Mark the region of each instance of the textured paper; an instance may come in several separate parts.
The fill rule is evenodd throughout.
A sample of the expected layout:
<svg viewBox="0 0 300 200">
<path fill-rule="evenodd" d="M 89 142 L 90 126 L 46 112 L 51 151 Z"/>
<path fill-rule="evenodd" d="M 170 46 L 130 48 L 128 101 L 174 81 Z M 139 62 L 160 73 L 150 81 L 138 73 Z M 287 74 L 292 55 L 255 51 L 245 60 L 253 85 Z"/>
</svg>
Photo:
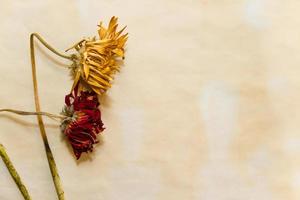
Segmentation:
<svg viewBox="0 0 300 200">
<path fill-rule="evenodd" d="M 128 25 L 129 38 L 125 63 L 120 74 L 116 76 L 113 86 L 103 98 L 101 108 L 106 129 L 101 138 L 102 142 L 90 156 L 85 156 L 77 163 L 54 121 L 46 120 L 47 134 L 58 166 L 65 192 L 66 199 L 71 200 L 227 200 L 250 200 L 254 199 L 269 200 L 296 200 L 300 198 L 300 122 L 300 56 L 300 4 L 298 0 L 159 0 L 143 1 L 73 0 L 17 1 L 0 0 L 0 107 L 34 111 L 34 106 L 29 55 L 29 34 L 37 31 L 54 47 L 63 51 L 84 37 L 96 35 L 97 25 L 100 20 L 107 21 L 114 15 L 119 16 L 120 26 Z M 5 147 L 34 199 L 53 200 L 56 196 L 35 117 L 24 117 L 1 113 L 0 118 L 0 141 Z M 64 102 L 64 96 L 68 93 L 72 83 L 63 65 L 69 62 L 56 57 L 39 45 L 37 51 L 37 66 L 42 109 L 54 113 L 60 112 Z M 22 200 L 21 196 L 4 165 L 0 161 L 0 200 Z"/>
</svg>

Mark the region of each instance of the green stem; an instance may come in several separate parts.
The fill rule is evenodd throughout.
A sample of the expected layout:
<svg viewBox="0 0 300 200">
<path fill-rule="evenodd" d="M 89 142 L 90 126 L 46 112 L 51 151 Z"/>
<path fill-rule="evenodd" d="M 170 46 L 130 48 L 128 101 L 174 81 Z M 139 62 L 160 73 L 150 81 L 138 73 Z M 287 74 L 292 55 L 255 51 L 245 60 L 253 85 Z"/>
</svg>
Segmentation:
<svg viewBox="0 0 300 200">
<path fill-rule="evenodd" d="M 14 180 L 19 189 L 23 196 L 25 200 L 31 200 L 31 198 L 27 190 L 20 177 L 12 163 L 7 154 L 3 145 L 1 143 L 0 145 L 0 155 L 8 170 L 10 174 Z"/>
</svg>

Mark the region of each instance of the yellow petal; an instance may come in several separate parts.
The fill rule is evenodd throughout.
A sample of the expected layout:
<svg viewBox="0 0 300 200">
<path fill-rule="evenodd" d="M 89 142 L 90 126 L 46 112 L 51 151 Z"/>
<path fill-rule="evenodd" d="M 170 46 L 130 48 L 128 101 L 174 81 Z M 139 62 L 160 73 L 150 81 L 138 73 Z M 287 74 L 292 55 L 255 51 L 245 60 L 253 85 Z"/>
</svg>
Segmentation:
<svg viewBox="0 0 300 200">
<path fill-rule="evenodd" d="M 107 67 L 103 69 L 102 72 L 102 73 L 106 73 L 105 74 L 109 72 L 110 74 L 112 71 L 110 67 Z"/>
<path fill-rule="evenodd" d="M 110 21 L 109 24 L 108 28 L 108 32 L 110 32 L 117 23 L 118 18 L 114 16 L 113 16 Z"/>
<path fill-rule="evenodd" d="M 107 80 L 107 81 L 111 81 L 114 79 L 109 76 L 103 73 L 92 66 L 90 66 L 92 72 L 93 71 L 95 73 L 96 73 L 100 76 Z"/>
<path fill-rule="evenodd" d="M 98 87 L 91 86 L 92 90 L 98 94 L 99 95 L 101 95 L 101 89 L 97 88 Z"/>
<path fill-rule="evenodd" d="M 118 47 L 123 47 L 125 44 L 128 38 L 128 33 L 126 33 L 126 34 L 121 36 L 120 38 L 119 36 L 118 43 Z"/>
<path fill-rule="evenodd" d="M 82 39 L 82 40 L 78 42 L 71 47 L 65 50 L 65 52 L 66 52 L 74 48 L 77 50 L 78 50 L 77 47 L 82 45 L 83 42 L 85 42 L 85 39 Z"/>
<path fill-rule="evenodd" d="M 91 79 L 89 79 L 87 83 L 98 88 L 106 89 L 106 87 L 105 87 L 102 85 L 101 85 L 95 81 Z"/>
<path fill-rule="evenodd" d="M 107 49 L 101 46 L 98 46 L 94 45 L 94 46 L 89 48 L 88 50 L 90 51 L 94 51 L 98 53 L 99 54 L 105 54 L 105 50 Z"/>
<path fill-rule="evenodd" d="M 124 56 L 124 51 L 118 48 L 115 49 L 111 51 L 113 52 L 119 56 L 122 57 Z"/>
<path fill-rule="evenodd" d="M 118 32 L 117 32 L 115 36 L 117 38 L 120 34 L 121 36 L 121 33 L 125 30 L 127 26 L 126 26 L 123 28 Z"/>
<path fill-rule="evenodd" d="M 95 67 L 96 68 L 102 68 L 101 64 L 92 60 L 87 60 L 87 64 Z"/>
<path fill-rule="evenodd" d="M 94 57 L 100 60 L 105 60 L 105 58 L 100 54 L 96 53 L 92 51 L 89 51 L 88 54 L 89 57 Z"/>
<path fill-rule="evenodd" d="M 102 39 L 106 37 L 107 31 L 102 25 L 102 23 L 101 21 L 99 27 L 98 32 L 100 39 Z"/>
<path fill-rule="evenodd" d="M 84 64 L 83 67 L 84 71 L 84 75 L 86 79 L 88 78 L 90 69 L 89 65 Z"/>
<path fill-rule="evenodd" d="M 110 34 L 110 38 L 114 38 L 115 36 L 116 31 L 118 26 L 118 24 L 115 24 L 111 29 L 109 33 Z"/>
<path fill-rule="evenodd" d="M 112 39 L 102 39 L 100 40 L 99 40 L 88 42 L 86 44 L 87 47 L 93 47 L 95 45 L 100 45 L 105 46 L 110 45 L 108 44 L 112 42 Z"/>
<path fill-rule="evenodd" d="M 96 75 L 92 74 L 90 74 L 91 76 L 92 77 L 100 83 L 101 83 L 106 86 L 111 87 L 111 86 L 107 81 Z"/>
<path fill-rule="evenodd" d="M 75 73 L 74 81 L 72 86 L 70 94 L 71 92 L 72 94 L 72 92 L 77 84 L 80 78 L 80 73 L 81 75 L 80 70 L 77 70 Z"/>
</svg>

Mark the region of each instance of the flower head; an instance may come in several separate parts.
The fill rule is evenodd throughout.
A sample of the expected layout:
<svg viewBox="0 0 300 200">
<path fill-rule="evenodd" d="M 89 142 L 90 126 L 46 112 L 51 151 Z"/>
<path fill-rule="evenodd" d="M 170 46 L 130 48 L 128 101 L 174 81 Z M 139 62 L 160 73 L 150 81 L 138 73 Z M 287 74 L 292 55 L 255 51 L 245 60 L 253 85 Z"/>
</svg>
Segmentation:
<svg viewBox="0 0 300 200">
<path fill-rule="evenodd" d="M 97 139 L 97 134 L 104 130 L 102 121 L 101 120 L 101 113 L 99 109 L 98 110 L 99 103 L 96 92 L 82 91 L 77 96 L 77 86 L 72 94 L 66 95 L 65 100 L 65 106 L 62 112 L 66 117 L 61 124 L 61 130 L 65 135 L 69 141 L 73 149 L 75 155 L 78 160 L 83 152 L 91 152 L 93 149 L 93 145 L 98 142 Z"/>
<path fill-rule="evenodd" d="M 122 34 L 126 27 L 125 27 L 119 31 L 116 30 L 118 26 L 116 17 L 112 17 L 109 23 L 108 28 L 105 28 L 101 21 L 98 30 L 99 39 L 95 37 L 81 40 L 79 43 L 75 44 L 76 45 L 71 48 L 75 48 L 78 53 L 74 62 L 73 67 L 73 71 L 74 81 L 73 88 L 77 85 L 78 81 L 85 83 L 84 85 L 98 94 L 104 93 L 107 89 L 111 87 L 111 83 L 110 83 L 113 79 L 114 75 L 119 69 L 120 62 L 119 58 L 124 58 L 124 47 L 126 42 L 128 38 L 128 34 Z"/>
</svg>

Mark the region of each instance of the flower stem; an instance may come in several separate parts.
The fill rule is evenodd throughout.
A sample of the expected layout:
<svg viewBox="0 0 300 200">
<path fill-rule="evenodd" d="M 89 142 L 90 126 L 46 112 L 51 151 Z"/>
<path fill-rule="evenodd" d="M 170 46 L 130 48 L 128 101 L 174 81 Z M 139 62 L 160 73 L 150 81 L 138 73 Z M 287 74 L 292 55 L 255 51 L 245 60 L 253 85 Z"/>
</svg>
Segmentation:
<svg viewBox="0 0 300 200">
<path fill-rule="evenodd" d="M 63 58 L 68 59 L 73 61 L 75 57 L 74 56 L 73 54 L 69 55 L 66 55 L 61 53 L 56 50 L 45 41 L 40 35 L 36 33 L 33 33 L 30 35 L 30 45 L 31 43 L 33 44 L 31 45 L 30 46 L 31 50 L 31 53 L 33 50 L 33 53 L 30 54 L 33 55 L 33 60 L 34 58 L 34 50 L 33 41 L 34 37 L 38 39 L 47 49 L 51 51 L 55 54 Z"/>
<path fill-rule="evenodd" d="M 0 155 L 8 170 L 10 174 L 14 180 L 19 189 L 23 196 L 25 200 L 31 200 L 31 198 L 27 190 L 20 177 L 12 163 L 7 154 L 3 145 L 1 143 L 0 145 Z"/>
<path fill-rule="evenodd" d="M 45 128 L 42 117 L 41 115 L 37 115 L 37 120 L 39 125 L 41 136 L 42 137 L 49 165 L 56 191 L 59 200 L 64 200 L 64 193 L 56 165 L 52 152 L 50 148 L 48 140 L 46 134 Z M 64 55 L 58 52 L 48 44 L 36 33 L 32 33 L 30 36 L 30 54 L 31 58 L 32 74 L 34 93 L 35 106 L 36 112 L 41 112 L 40 104 L 39 102 L 38 87 L 36 73 L 35 55 L 34 46 L 34 38 L 36 38 L 48 49 L 57 55 L 64 58 L 68 59 L 72 61 L 73 60 L 73 56 Z"/>
<path fill-rule="evenodd" d="M 66 117 L 67 116 L 60 115 L 56 115 L 51 113 L 43 112 L 31 112 L 18 110 L 12 109 L 0 109 L 0 112 L 9 112 L 14 113 L 20 115 L 43 115 L 53 119 L 65 119 Z"/>
</svg>

